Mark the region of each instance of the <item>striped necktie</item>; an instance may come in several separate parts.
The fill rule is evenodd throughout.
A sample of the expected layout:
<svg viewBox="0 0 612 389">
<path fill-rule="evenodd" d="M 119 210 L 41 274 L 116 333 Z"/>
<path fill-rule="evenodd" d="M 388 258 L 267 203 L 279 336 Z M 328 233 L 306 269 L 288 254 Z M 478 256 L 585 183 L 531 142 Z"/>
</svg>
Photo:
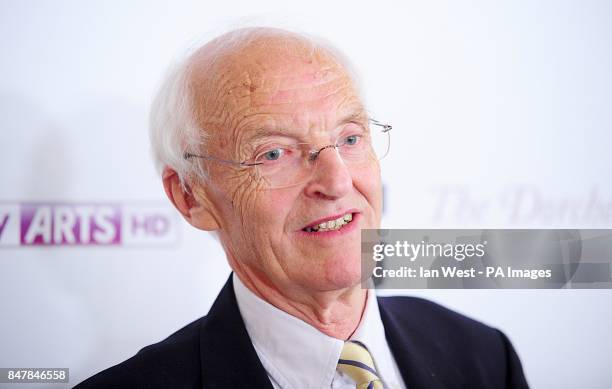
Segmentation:
<svg viewBox="0 0 612 389">
<path fill-rule="evenodd" d="M 368 350 L 361 342 L 349 340 L 345 343 L 341 353 L 337 368 L 341 372 L 348 375 L 355 381 L 357 389 L 384 389 L 381 379 L 375 369 L 373 360 Z"/>
</svg>

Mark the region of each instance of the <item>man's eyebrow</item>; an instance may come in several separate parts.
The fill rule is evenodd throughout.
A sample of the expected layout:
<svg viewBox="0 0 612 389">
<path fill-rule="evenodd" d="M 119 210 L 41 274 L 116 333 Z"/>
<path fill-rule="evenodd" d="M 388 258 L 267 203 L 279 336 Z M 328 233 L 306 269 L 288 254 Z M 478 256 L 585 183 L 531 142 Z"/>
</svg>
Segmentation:
<svg viewBox="0 0 612 389">
<path fill-rule="evenodd" d="M 342 124 L 354 121 L 358 119 L 365 120 L 367 120 L 368 116 L 366 110 L 362 108 L 360 108 L 351 111 L 340 119 L 338 124 Z"/>
<path fill-rule="evenodd" d="M 264 127 L 259 127 L 251 130 L 247 130 L 247 133 L 244 138 L 245 142 L 249 143 L 263 138 L 272 137 L 296 138 L 296 134 L 289 133 L 285 130 L 277 129 L 268 129 Z M 359 120 L 363 121 L 367 120 L 367 113 L 364 109 L 360 108 L 351 111 L 347 114 L 343 116 L 337 121 L 336 125 L 339 125 L 351 122 L 359 119 Z"/>
<path fill-rule="evenodd" d="M 295 138 L 290 134 L 285 131 L 276 129 L 268 129 L 261 127 L 251 130 L 249 130 L 247 135 L 245 135 L 245 142 L 248 143 L 264 138 L 270 137 L 274 137 Z"/>
</svg>

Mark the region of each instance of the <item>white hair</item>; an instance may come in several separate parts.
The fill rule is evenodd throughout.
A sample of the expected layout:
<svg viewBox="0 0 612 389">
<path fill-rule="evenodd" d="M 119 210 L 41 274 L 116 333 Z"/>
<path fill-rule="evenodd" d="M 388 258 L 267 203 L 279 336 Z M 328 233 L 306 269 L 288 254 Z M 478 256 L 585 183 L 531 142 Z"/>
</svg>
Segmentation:
<svg viewBox="0 0 612 389">
<path fill-rule="evenodd" d="M 193 100 L 193 94 L 190 90 L 190 64 L 192 56 L 197 50 L 193 50 L 168 70 L 151 106 L 149 129 L 152 154 L 157 171 L 161 175 L 165 167 L 169 167 L 176 171 L 184 190 L 186 178 L 191 177 L 207 178 L 203 163 L 195 163 L 190 159 L 185 157 L 185 153 L 195 153 L 202 149 L 205 144 L 208 135 L 206 129 L 200 128 L 195 118 L 195 108 Z M 359 91 L 357 78 L 352 66 L 344 54 L 335 48 L 325 40 L 304 34 L 296 34 L 312 45 L 313 49 L 320 48 L 328 52 L 344 69 L 352 80 L 355 88 Z M 255 40 L 260 36 L 259 31 L 266 31 L 266 28 L 245 28 L 232 32 L 229 41 L 225 43 L 225 47 L 236 45 L 248 40 Z"/>
<path fill-rule="evenodd" d="M 167 165 L 177 172 L 181 182 L 184 186 L 185 178 L 195 173 L 200 173 L 203 177 L 203 172 L 193 170 L 201 168 L 201 164 L 194 164 L 183 156 L 186 152 L 196 150 L 204 142 L 206 134 L 200 129 L 195 120 L 193 99 L 189 89 L 188 59 L 184 59 L 169 69 L 166 74 L 157 94 L 152 103 L 150 114 L 150 139 L 153 157 L 156 168 L 160 176 Z"/>
</svg>

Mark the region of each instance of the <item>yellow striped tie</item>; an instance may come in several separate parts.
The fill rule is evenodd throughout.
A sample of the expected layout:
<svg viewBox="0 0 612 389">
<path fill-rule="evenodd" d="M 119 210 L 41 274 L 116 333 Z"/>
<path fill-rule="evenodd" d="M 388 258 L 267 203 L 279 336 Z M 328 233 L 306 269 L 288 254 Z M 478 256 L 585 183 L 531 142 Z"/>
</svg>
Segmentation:
<svg viewBox="0 0 612 389">
<path fill-rule="evenodd" d="M 383 384 L 375 369 L 373 360 L 368 350 L 361 342 L 355 341 L 346 341 L 340 356 L 337 369 L 350 377 L 355 381 L 357 389 L 384 389 Z"/>
</svg>

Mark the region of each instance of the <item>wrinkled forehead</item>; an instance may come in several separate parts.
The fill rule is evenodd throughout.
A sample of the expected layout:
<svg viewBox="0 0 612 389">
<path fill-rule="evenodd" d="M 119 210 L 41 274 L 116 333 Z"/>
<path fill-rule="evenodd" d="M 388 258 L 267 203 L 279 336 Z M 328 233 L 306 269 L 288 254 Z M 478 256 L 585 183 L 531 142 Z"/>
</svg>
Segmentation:
<svg viewBox="0 0 612 389">
<path fill-rule="evenodd" d="M 296 71 L 311 73 L 315 76 L 321 73 L 332 71 L 344 72 L 343 68 L 333 53 L 329 50 L 320 46 L 310 39 L 286 31 L 271 29 L 253 30 L 248 28 L 246 31 L 240 30 L 224 35 L 212 41 L 204 46 L 193 55 L 190 61 L 190 77 L 193 83 L 202 87 L 194 91 L 197 97 L 206 99 L 205 94 L 213 94 L 229 90 L 240 86 L 253 89 L 265 86 L 260 84 L 261 79 L 276 75 L 280 77 L 283 73 Z"/>
<path fill-rule="evenodd" d="M 225 138 L 225 143 L 239 138 L 244 130 L 258 124 L 265 125 L 266 121 L 291 121 L 296 127 L 306 123 L 299 123 L 300 116 L 309 120 L 308 112 L 335 115 L 339 105 L 345 105 L 347 110 L 358 110 L 361 105 L 356 89 L 346 69 L 333 53 L 308 39 L 290 33 L 274 31 L 253 36 L 220 38 L 208 44 L 194 54 L 190 66 L 190 89 L 197 123 L 208 131 L 208 136 L 220 139 Z"/>
</svg>

